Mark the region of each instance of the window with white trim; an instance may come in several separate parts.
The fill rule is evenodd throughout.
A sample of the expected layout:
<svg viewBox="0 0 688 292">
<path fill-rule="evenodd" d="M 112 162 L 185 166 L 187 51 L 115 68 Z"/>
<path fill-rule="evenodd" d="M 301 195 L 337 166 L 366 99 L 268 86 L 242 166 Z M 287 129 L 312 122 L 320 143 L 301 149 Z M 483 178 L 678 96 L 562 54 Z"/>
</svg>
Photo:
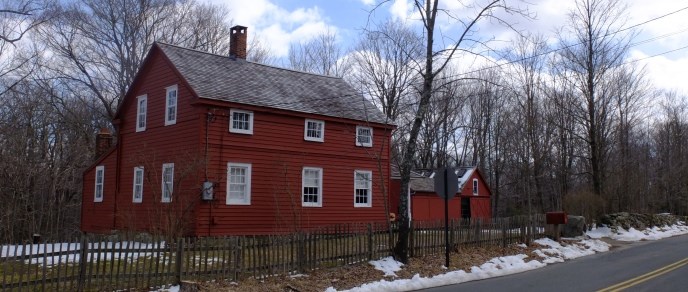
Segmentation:
<svg viewBox="0 0 688 292">
<path fill-rule="evenodd" d="M 173 191 L 174 173 L 174 163 L 164 163 L 162 169 L 162 193 L 161 202 L 171 202 L 172 198 Z"/>
<path fill-rule="evenodd" d="M 251 189 L 251 164 L 236 163 L 228 162 L 227 179 L 227 192 L 226 205 L 250 205 Z"/>
<path fill-rule="evenodd" d="M 307 207 L 322 207 L 322 168 L 304 167 L 302 173 L 302 206 Z"/>
<path fill-rule="evenodd" d="M 252 134 L 253 132 L 253 112 L 235 109 L 230 109 L 230 122 L 229 131 L 233 133 Z"/>
<path fill-rule="evenodd" d="M 320 120 L 316 120 L 306 119 L 305 122 L 304 135 L 304 139 L 308 141 L 323 142 L 324 140 L 324 132 L 325 122 Z"/>
<path fill-rule="evenodd" d="M 94 198 L 94 202 L 102 202 L 103 200 L 104 188 L 104 166 L 100 165 L 102 166 L 97 166 L 95 172 L 95 183 Z"/>
<path fill-rule="evenodd" d="M 176 124 L 177 111 L 178 95 L 178 89 L 177 84 L 166 88 L 166 99 L 165 122 L 165 126 L 170 125 Z"/>
<path fill-rule="evenodd" d="M 361 126 L 357 126 L 356 129 L 356 146 L 368 147 L 372 147 L 373 139 L 373 129 L 370 127 Z"/>
<path fill-rule="evenodd" d="M 137 97 L 137 113 L 136 128 L 136 132 L 140 132 L 145 130 L 146 128 L 147 103 L 147 95 L 144 95 Z"/>
<path fill-rule="evenodd" d="M 135 203 L 141 203 L 142 201 L 143 189 L 143 184 L 144 170 L 143 166 L 138 166 L 140 167 L 134 167 L 133 186 L 133 196 L 132 201 Z"/>
<path fill-rule="evenodd" d="M 372 197 L 372 171 L 356 170 L 354 173 L 354 207 L 371 207 Z"/>
<path fill-rule="evenodd" d="M 473 179 L 473 195 L 478 195 L 478 179 Z"/>
</svg>

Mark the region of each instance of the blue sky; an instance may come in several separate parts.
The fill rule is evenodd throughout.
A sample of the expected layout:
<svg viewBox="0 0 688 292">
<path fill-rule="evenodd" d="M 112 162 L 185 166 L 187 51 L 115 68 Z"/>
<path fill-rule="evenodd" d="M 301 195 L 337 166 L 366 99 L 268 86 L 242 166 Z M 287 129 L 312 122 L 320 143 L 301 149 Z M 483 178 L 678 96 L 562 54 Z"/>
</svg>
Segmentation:
<svg viewBox="0 0 688 292">
<path fill-rule="evenodd" d="M 377 8 L 371 19 L 368 12 L 381 0 L 204 0 L 228 6 L 233 23 L 249 26 L 249 37 L 257 37 L 270 46 L 272 54 L 281 57 L 287 56 L 289 45 L 301 41 L 306 41 L 321 32 L 328 29 L 337 33 L 342 46 L 351 47 L 369 20 L 379 22 L 391 17 L 406 21 L 411 25 L 417 25 L 411 0 L 390 0 Z M 657 87 L 677 90 L 688 95 L 688 82 L 684 81 L 688 73 L 688 49 L 679 49 L 688 45 L 688 9 L 639 26 L 641 30 L 635 41 L 651 40 L 643 44 L 633 47 L 629 55 L 634 59 L 644 59 L 637 62 L 645 67 L 649 77 Z M 573 6 L 573 0 L 531 0 L 528 9 L 537 16 L 537 20 L 529 20 L 518 17 L 510 17 L 519 29 L 540 33 L 553 39 L 555 29 L 565 24 L 567 13 Z M 628 18 L 625 26 L 641 23 L 688 6 L 688 1 L 666 0 L 622 0 L 628 7 Z M 513 33 L 501 27 L 485 22 L 480 28 L 485 37 L 494 37 L 500 41 L 496 46 L 506 45 L 514 37 Z M 450 19 L 443 19 L 437 24 L 445 35 L 456 35 L 459 26 Z M 441 5 L 461 15 L 471 15 L 473 12 L 460 9 L 458 0 L 443 0 Z M 645 59 L 650 56 L 677 49 L 681 50 L 656 57 Z M 524 2 L 512 1 L 518 5 L 525 6 Z"/>
</svg>

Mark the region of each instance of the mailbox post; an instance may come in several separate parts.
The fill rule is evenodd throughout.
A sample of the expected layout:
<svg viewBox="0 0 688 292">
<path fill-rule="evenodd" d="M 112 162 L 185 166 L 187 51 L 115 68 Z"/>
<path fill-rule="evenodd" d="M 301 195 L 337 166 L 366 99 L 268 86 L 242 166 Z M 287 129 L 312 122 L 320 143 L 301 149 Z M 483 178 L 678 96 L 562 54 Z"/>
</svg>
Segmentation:
<svg viewBox="0 0 688 292">
<path fill-rule="evenodd" d="M 559 241 L 561 232 L 560 229 L 561 225 L 567 224 L 567 213 L 563 211 L 558 211 L 554 212 L 546 212 L 546 222 L 550 227 L 550 229 L 554 232 L 553 236 L 555 240 Z"/>
</svg>

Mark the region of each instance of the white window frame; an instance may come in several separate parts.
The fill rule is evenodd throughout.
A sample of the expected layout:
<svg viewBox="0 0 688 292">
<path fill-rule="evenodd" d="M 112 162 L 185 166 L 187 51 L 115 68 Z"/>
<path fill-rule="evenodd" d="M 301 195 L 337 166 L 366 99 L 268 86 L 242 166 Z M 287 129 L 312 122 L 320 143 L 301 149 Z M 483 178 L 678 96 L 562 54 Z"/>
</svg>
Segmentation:
<svg viewBox="0 0 688 292">
<path fill-rule="evenodd" d="M 478 180 L 479 179 L 475 178 L 473 180 L 473 191 L 472 189 L 473 195 L 478 195 Z"/>
<path fill-rule="evenodd" d="M 94 202 L 101 202 L 103 201 L 104 193 L 104 170 L 105 170 L 103 165 L 102 165 L 95 167 L 95 176 L 94 197 Z"/>
<path fill-rule="evenodd" d="M 162 167 L 161 184 L 161 202 L 168 203 L 172 201 L 172 197 L 174 189 L 174 163 L 164 163 Z M 168 183 L 165 178 L 165 173 L 166 169 L 171 169 L 170 180 Z M 169 185 L 169 191 L 167 188 Z"/>
<path fill-rule="evenodd" d="M 302 171 L 302 182 L 301 191 L 302 207 L 322 207 L 323 199 L 323 169 L 316 167 L 304 167 Z M 305 202 L 304 197 L 308 194 L 304 194 L 304 188 L 307 187 L 306 179 L 305 175 L 307 171 L 317 171 L 318 173 L 317 182 L 317 186 L 308 185 L 308 187 L 318 187 L 317 202 Z"/>
<path fill-rule="evenodd" d="M 372 207 L 372 171 L 362 170 L 354 170 L 354 207 Z M 367 190 L 367 203 L 356 203 L 357 195 L 357 191 L 363 189 Z M 359 174 L 363 174 L 367 176 L 366 188 L 360 188 L 358 177 Z"/>
<path fill-rule="evenodd" d="M 179 94 L 177 85 L 173 85 L 166 88 L 166 92 L 165 99 L 166 103 L 165 112 L 165 126 L 177 124 L 176 123 L 178 112 Z M 170 99 L 169 97 L 171 92 L 175 92 L 174 104 L 170 104 Z M 170 116 L 170 109 L 174 107 L 174 112 L 173 116 Z"/>
<path fill-rule="evenodd" d="M 229 132 L 233 133 L 248 134 L 253 134 L 253 125 L 254 115 L 252 111 L 241 110 L 237 109 L 230 109 L 229 128 Z M 236 113 L 240 113 L 249 115 L 249 122 L 248 120 L 249 125 L 249 129 L 248 130 L 244 129 L 237 129 L 233 127 L 234 125 L 234 114 Z"/>
<path fill-rule="evenodd" d="M 251 205 L 251 182 L 252 168 L 251 164 L 241 163 L 237 163 L 229 162 L 227 165 L 227 176 L 226 199 L 226 205 Z M 244 192 L 244 200 L 230 197 L 230 191 L 231 185 L 236 184 L 231 182 L 231 168 L 243 168 L 246 170 L 244 183 L 245 187 Z"/>
<path fill-rule="evenodd" d="M 133 184 L 132 197 L 132 202 L 135 203 L 142 203 L 143 193 L 144 170 L 144 166 L 136 166 L 138 167 L 134 167 Z"/>
<path fill-rule="evenodd" d="M 357 126 L 356 129 L 356 146 L 367 147 L 372 147 L 373 141 L 373 128 L 371 127 L 361 126 Z M 370 139 L 369 142 L 365 143 L 363 143 L 359 141 L 360 133 L 361 130 L 369 130 L 370 135 L 369 138 Z"/>
<path fill-rule="evenodd" d="M 304 129 L 304 140 L 309 141 L 320 142 L 324 142 L 325 124 L 325 122 L 321 120 L 307 119 L 305 120 Z M 320 131 L 320 137 L 312 137 L 308 135 L 309 127 L 308 129 L 309 123 L 314 123 L 319 124 L 321 128 Z"/>
<path fill-rule="evenodd" d="M 146 131 L 147 107 L 147 95 L 142 95 L 137 97 L 137 106 L 136 127 L 136 132 Z M 140 106 L 143 104 L 143 107 Z"/>
</svg>

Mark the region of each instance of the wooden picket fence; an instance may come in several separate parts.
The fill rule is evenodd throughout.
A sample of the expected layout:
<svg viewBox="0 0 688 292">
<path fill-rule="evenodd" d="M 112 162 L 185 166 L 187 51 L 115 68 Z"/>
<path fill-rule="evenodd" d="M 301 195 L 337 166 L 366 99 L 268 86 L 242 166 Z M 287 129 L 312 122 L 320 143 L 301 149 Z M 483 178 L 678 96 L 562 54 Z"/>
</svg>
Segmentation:
<svg viewBox="0 0 688 292">
<path fill-rule="evenodd" d="M 294 274 L 316 269 L 348 265 L 388 256 L 398 235 L 396 227 L 383 223 L 337 225 L 291 234 L 263 236 L 241 236 L 186 238 L 166 241 L 160 238 L 147 238 L 119 236 L 100 236 L 84 235 L 79 240 L 69 243 L 54 243 L 3 245 L 0 260 L 0 288 L 4 291 L 92 291 L 159 288 L 183 280 L 206 281 L 219 279 L 237 281 L 247 277 L 264 277 L 283 274 Z M 450 247 L 495 245 L 504 246 L 542 236 L 544 231 L 544 216 L 497 218 L 484 220 L 464 219 L 451 221 L 449 228 Z M 412 222 L 409 240 L 410 256 L 418 256 L 445 252 L 444 222 Z"/>
</svg>

